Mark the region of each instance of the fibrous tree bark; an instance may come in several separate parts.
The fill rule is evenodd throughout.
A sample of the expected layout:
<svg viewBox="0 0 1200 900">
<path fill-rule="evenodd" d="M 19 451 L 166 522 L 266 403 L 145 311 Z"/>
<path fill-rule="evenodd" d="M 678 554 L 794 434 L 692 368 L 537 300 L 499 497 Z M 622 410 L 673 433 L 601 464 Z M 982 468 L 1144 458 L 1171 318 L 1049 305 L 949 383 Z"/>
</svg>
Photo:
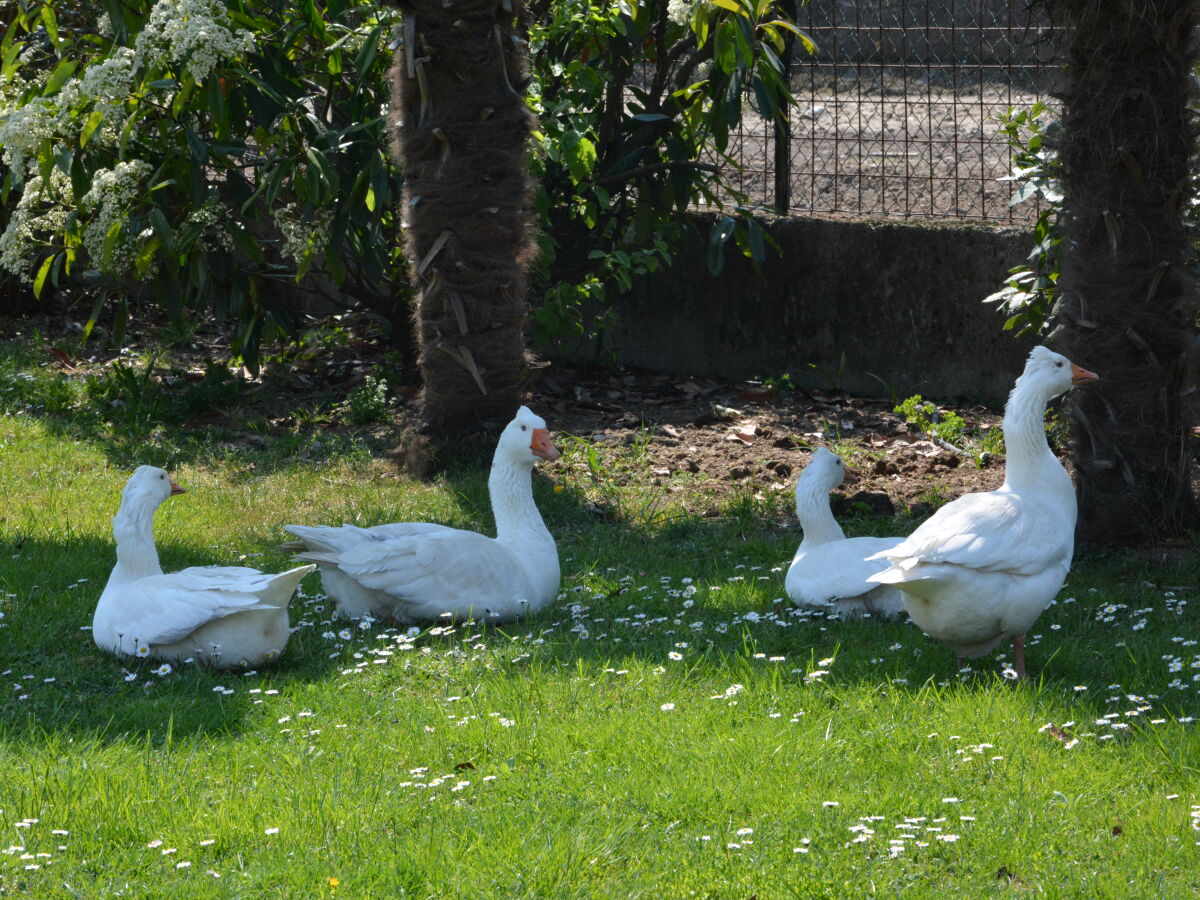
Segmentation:
<svg viewBox="0 0 1200 900">
<path fill-rule="evenodd" d="M 525 162 L 535 120 L 523 97 L 529 76 L 523 0 L 394 0 L 403 13 L 401 41 L 394 65 L 392 124 L 405 179 L 404 208 L 407 252 L 417 293 L 415 326 L 423 384 L 420 424 L 405 439 L 405 463 L 411 470 L 426 471 L 431 454 L 458 434 L 477 429 L 483 421 L 510 418 L 521 401 L 526 364 L 524 337 L 528 262 L 532 252 L 532 187 Z"/>
<path fill-rule="evenodd" d="M 1142 544 L 1179 533 L 1196 522 L 1191 485 L 1195 448 L 1191 433 L 1197 409 L 1197 296 L 1185 213 L 1193 197 L 1190 170 L 1195 135 L 1189 106 L 1193 59 L 1191 47 L 1196 15 L 1193 0 L 1052 0 L 1050 6 L 1067 64 L 1061 143 L 1065 233 L 1058 314 L 1062 329 L 1059 347 L 1074 361 L 1099 373 L 1100 384 L 1071 394 L 1076 427 L 1072 456 L 1077 472 L 1081 540 L 1108 545 Z"/>
</svg>

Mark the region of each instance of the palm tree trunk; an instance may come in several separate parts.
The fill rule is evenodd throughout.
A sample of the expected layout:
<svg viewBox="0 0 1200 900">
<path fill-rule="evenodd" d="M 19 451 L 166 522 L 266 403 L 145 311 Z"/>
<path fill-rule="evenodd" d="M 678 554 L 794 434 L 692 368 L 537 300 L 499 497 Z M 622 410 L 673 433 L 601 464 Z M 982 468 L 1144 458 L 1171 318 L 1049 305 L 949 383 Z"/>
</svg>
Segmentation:
<svg viewBox="0 0 1200 900">
<path fill-rule="evenodd" d="M 520 403 L 526 366 L 524 339 L 528 261 L 531 255 L 532 185 L 525 166 L 528 143 L 535 121 L 522 96 L 529 79 L 523 0 L 395 0 L 404 13 L 402 39 L 393 70 L 393 129 L 405 179 L 404 208 L 410 269 L 418 294 L 415 329 L 424 384 L 421 400 L 421 440 L 409 440 L 409 468 L 425 470 L 424 458 L 452 435 L 478 428 L 481 421 L 510 418 Z"/>
<path fill-rule="evenodd" d="M 1077 427 L 1072 456 L 1078 475 L 1080 540 L 1103 544 L 1140 544 L 1180 533 L 1195 521 L 1196 509 L 1190 483 L 1195 449 L 1190 434 L 1197 407 L 1196 285 L 1187 265 L 1189 233 L 1184 215 L 1193 196 L 1189 175 L 1195 134 L 1188 103 L 1193 62 L 1190 47 L 1196 16 L 1192 0 L 1052 0 L 1051 9 L 1065 51 L 1067 73 L 1061 146 L 1066 234 L 1060 293 L 1061 349 L 1076 362 L 1100 373 L 1100 384 L 1072 394 Z"/>
</svg>

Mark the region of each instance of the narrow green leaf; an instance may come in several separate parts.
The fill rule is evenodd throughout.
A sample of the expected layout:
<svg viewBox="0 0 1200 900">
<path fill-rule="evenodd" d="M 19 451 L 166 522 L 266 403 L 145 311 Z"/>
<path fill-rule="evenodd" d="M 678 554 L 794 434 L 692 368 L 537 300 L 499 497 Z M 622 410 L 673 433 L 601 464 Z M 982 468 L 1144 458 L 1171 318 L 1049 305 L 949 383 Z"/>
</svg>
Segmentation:
<svg viewBox="0 0 1200 900">
<path fill-rule="evenodd" d="M 164 214 L 160 208 L 155 207 L 150 210 L 149 217 L 154 231 L 163 246 L 169 251 L 173 250 L 174 242 L 174 236 L 169 223 Z"/>
<path fill-rule="evenodd" d="M 104 112 L 100 109 L 95 109 L 88 117 L 85 121 L 80 133 L 80 147 L 84 148 L 104 119 Z"/>
<path fill-rule="evenodd" d="M 725 216 L 715 224 L 710 232 L 707 250 L 707 262 L 710 273 L 714 276 L 720 275 L 723 270 L 725 261 L 725 245 L 737 225 L 733 217 Z"/>
<path fill-rule="evenodd" d="M 155 254 L 161 245 L 160 239 L 156 236 L 145 243 L 145 244 L 138 253 L 135 260 L 135 270 L 137 275 L 140 279 L 144 279 L 149 271 Z"/>
<path fill-rule="evenodd" d="M 118 220 L 111 225 L 107 232 L 102 246 L 101 259 L 95 261 L 98 267 L 103 268 L 107 261 L 111 259 L 114 248 L 122 230 L 123 225 L 123 221 Z"/>
<path fill-rule="evenodd" d="M 52 254 L 43 261 L 33 282 L 33 291 L 35 298 L 40 300 L 45 283 L 57 254 Z"/>
<path fill-rule="evenodd" d="M 374 212 L 376 207 L 376 199 L 373 187 L 369 186 L 368 185 L 365 196 L 365 203 L 366 207 L 370 212 Z"/>
<path fill-rule="evenodd" d="M 382 25 L 375 27 L 358 53 L 355 60 L 356 81 L 362 82 L 376 59 Z"/>
<path fill-rule="evenodd" d="M 750 255 L 754 262 L 761 263 L 765 261 L 766 257 L 765 247 L 762 227 L 755 219 L 748 219 L 746 223 Z"/>
<path fill-rule="evenodd" d="M 74 73 L 78 64 L 75 60 L 63 59 L 52 72 L 43 89 L 43 96 L 49 96 L 57 92 Z"/>
<path fill-rule="evenodd" d="M 193 160 L 198 164 L 202 164 L 207 161 L 209 154 L 208 148 L 199 137 L 190 127 L 185 130 L 186 140 L 190 150 Z"/>
<path fill-rule="evenodd" d="M 57 21 L 53 8 L 48 2 L 42 9 L 40 15 L 41 20 L 52 43 L 57 46 L 59 43 L 59 33 Z"/>
<path fill-rule="evenodd" d="M 105 297 L 102 293 L 94 302 L 90 316 L 83 329 L 82 335 L 85 339 L 89 338 L 96 324 L 99 314 L 103 307 L 105 301 Z"/>
</svg>

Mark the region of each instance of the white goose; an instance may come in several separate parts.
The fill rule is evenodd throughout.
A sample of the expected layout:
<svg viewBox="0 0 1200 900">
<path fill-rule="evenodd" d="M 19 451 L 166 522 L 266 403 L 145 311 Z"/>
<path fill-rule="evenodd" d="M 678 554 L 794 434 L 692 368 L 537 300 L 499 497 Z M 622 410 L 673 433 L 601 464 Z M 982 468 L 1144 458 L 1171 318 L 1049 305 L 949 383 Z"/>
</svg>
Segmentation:
<svg viewBox="0 0 1200 900">
<path fill-rule="evenodd" d="M 184 492 L 162 469 L 141 465 L 124 487 L 120 508 L 112 523 L 118 559 L 98 602 L 93 619 L 93 638 L 99 647 L 120 656 L 145 656 L 172 661 L 192 659 L 219 668 L 254 667 L 275 659 L 284 651 L 290 634 L 287 608 L 301 580 L 316 567 L 308 564 L 277 575 L 245 567 L 193 567 L 165 575 L 160 567 L 153 536 L 153 515 L 168 497 Z"/>
<path fill-rule="evenodd" d="M 561 579 L 556 543 L 545 526 L 532 496 L 531 472 L 538 459 L 554 460 L 561 455 L 550 440 L 545 421 L 523 406 L 501 434 L 494 456 L 489 481 L 489 493 L 496 522 L 497 538 L 431 523 L 396 523 L 364 528 L 353 526 L 283 526 L 307 548 L 296 557 L 319 564 L 324 586 L 341 616 L 352 618 L 370 617 L 391 619 L 402 624 L 437 621 L 443 617 L 501 622 L 542 609 L 555 598 Z"/>
<path fill-rule="evenodd" d="M 1072 559 L 1077 510 L 1073 482 L 1047 445 L 1043 421 L 1047 401 L 1076 385 L 1097 380 L 1095 375 L 1045 347 L 1035 347 L 1009 398 L 1003 421 L 1007 458 L 1005 483 L 996 491 L 967 494 L 941 508 L 900 545 L 876 555 L 889 561 L 890 567 L 868 580 L 895 585 L 903 592 L 911 620 L 926 633 L 956 650 L 960 668 L 964 657 L 980 657 L 1009 637 L 1014 642 L 1014 667 L 1019 678 L 1025 676 L 1024 635 L 1062 587 Z"/>
<path fill-rule="evenodd" d="M 896 546 L 903 538 L 846 537 L 830 510 L 829 492 L 843 483 L 846 472 L 842 460 L 824 447 L 817 449 L 797 481 L 795 488 L 796 513 L 803 530 L 803 539 L 795 554 L 785 580 L 786 593 L 796 605 L 836 612 L 847 618 L 861 617 L 865 614 L 891 619 L 900 618 L 904 612 L 903 598 L 899 590 L 889 586 L 870 583 L 866 578 L 887 568 L 888 562 L 876 559 L 868 561 L 867 557 Z"/>
</svg>

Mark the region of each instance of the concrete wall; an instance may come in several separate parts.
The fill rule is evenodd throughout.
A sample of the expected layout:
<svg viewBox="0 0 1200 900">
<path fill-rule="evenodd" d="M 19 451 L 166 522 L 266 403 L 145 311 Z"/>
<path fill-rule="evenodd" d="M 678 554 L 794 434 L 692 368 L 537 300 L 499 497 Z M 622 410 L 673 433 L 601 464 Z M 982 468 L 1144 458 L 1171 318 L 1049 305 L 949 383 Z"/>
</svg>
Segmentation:
<svg viewBox="0 0 1200 900">
<path fill-rule="evenodd" d="M 940 399 L 1003 402 L 1034 340 L 1000 331 L 1005 317 L 980 299 L 997 290 L 1008 270 L 1026 258 L 1032 242 L 1028 232 L 959 224 L 858 222 L 792 218 L 772 220 L 768 228 L 784 252 L 771 253 L 760 277 L 736 250 L 727 251 L 727 266 L 720 278 L 709 275 L 703 253 L 712 215 L 695 215 L 697 238 L 671 269 L 639 285 L 619 306 L 620 322 L 605 340 L 621 362 L 661 371 L 734 379 L 775 377 L 787 371 L 800 386 L 829 387 L 831 377 L 852 393 L 887 397 L 888 391 L 872 373 L 903 397 L 917 392 Z M 838 375 L 844 353 L 844 374 Z"/>
</svg>

